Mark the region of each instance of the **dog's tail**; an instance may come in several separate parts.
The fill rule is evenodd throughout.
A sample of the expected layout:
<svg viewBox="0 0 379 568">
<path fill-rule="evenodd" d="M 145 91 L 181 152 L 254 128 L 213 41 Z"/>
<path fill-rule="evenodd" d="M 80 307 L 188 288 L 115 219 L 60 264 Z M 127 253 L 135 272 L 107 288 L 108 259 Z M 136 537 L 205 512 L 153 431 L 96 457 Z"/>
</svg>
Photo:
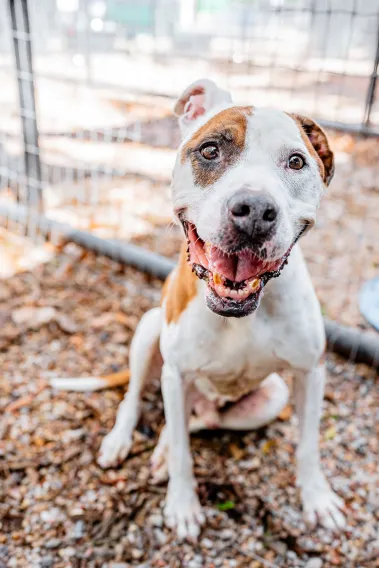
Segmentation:
<svg viewBox="0 0 379 568">
<path fill-rule="evenodd" d="M 50 385 L 54 388 L 59 390 L 76 391 L 82 392 L 95 391 L 103 389 L 117 387 L 115 386 L 125 385 L 129 382 L 130 374 L 130 369 L 125 369 L 121 371 L 109 375 L 88 377 L 54 378 L 50 380 Z"/>
</svg>

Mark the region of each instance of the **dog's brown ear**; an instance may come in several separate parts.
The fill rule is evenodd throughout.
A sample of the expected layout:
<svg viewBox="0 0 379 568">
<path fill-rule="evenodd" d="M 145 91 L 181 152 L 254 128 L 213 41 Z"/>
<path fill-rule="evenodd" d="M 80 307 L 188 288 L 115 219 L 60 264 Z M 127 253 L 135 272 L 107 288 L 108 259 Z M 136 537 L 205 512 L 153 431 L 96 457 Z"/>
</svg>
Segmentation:
<svg viewBox="0 0 379 568">
<path fill-rule="evenodd" d="M 309 140 L 311 147 L 316 153 L 322 165 L 324 183 L 328 186 L 334 174 L 334 156 L 332 151 L 330 148 L 327 136 L 320 126 L 308 117 L 296 114 L 291 114 L 292 118 L 294 118 L 302 132 L 306 135 L 306 141 Z"/>
<path fill-rule="evenodd" d="M 207 79 L 201 79 L 191 84 L 183 93 L 176 103 L 174 109 L 175 114 L 179 117 L 179 123 L 182 133 L 185 134 L 186 130 L 200 117 L 205 114 L 214 107 L 223 103 L 231 103 L 232 101 L 230 94 L 217 86 L 214 82 Z"/>
</svg>

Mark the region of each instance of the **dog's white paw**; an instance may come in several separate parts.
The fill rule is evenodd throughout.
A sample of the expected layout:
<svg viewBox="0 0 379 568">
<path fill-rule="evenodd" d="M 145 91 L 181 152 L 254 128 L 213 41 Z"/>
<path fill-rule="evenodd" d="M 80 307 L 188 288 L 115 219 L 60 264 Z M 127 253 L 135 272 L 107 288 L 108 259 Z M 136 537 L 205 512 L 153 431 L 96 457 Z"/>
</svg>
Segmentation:
<svg viewBox="0 0 379 568">
<path fill-rule="evenodd" d="M 106 435 L 101 444 L 97 461 L 100 466 L 105 469 L 111 467 L 116 466 L 127 457 L 132 445 L 132 439 L 128 437 L 125 437 L 125 433 L 120 433 L 115 428 L 107 435 Z"/>
<path fill-rule="evenodd" d="M 303 507 L 305 519 L 308 524 L 313 527 L 318 523 L 329 530 L 340 531 L 346 527 L 346 518 L 342 511 L 344 510 L 344 501 L 331 489 L 326 481 L 322 480 L 322 483 L 316 484 L 315 490 L 308 487 L 303 487 L 302 494 Z"/>
<path fill-rule="evenodd" d="M 199 535 L 201 527 L 205 520 L 198 497 L 194 489 L 190 486 L 185 485 L 175 486 L 169 485 L 165 509 L 165 518 L 167 526 L 176 530 L 179 539 L 188 539 L 195 540 Z"/>
</svg>

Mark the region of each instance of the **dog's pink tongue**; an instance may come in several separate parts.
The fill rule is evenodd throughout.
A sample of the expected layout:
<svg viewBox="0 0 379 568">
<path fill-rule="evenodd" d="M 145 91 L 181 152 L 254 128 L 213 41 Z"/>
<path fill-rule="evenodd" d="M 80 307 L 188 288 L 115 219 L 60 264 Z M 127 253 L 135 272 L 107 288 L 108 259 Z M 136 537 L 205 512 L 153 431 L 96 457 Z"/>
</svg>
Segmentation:
<svg viewBox="0 0 379 568">
<path fill-rule="evenodd" d="M 244 251 L 237 254 L 229 255 L 214 246 L 209 246 L 206 251 L 206 255 L 212 272 L 217 272 L 229 279 L 236 282 L 240 282 L 251 278 L 252 277 L 257 276 L 264 271 L 266 263 L 258 258 L 250 251 Z"/>
<path fill-rule="evenodd" d="M 212 272 L 216 272 L 231 280 L 235 281 L 236 271 L 237 271 L 238 257 L 235 255 L 229 255 L 225 253 L 216 247 L 212 246 L 208 246 L 206 250 L 206 255 L 208 260 L 209 266 Z"/>
<path fill-rule="evenodd" d="M 250 251 L 243 251 L 238 254 L 238 260 L 236 276 L 236 281 L 238 282 L 246 280 L 256 276 L 258 276 L 267 270 L 266 268 L 266 262 L 260 259 L 256 256 Z"/>
</svg>

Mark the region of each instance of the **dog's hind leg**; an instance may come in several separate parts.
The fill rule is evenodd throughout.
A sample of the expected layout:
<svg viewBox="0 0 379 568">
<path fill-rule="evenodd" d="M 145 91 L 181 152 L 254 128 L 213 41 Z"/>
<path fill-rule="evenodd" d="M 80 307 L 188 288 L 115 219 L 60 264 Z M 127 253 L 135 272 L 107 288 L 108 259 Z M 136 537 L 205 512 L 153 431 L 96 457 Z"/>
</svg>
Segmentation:
<svg viewBox="0 0 379 568">
<path fill-rule="evenodd" d="M 98 458 L 99 465 L 104 468 L 111 467 L 125 459 L 129 452 L 132 444 L 132 435 L 138 421 L 140 413 L 140 404 L 142 389 L 151 369 L 151 365 L 159 345 L 159 339 L 161 327 L 161 308 L 154 308 L 145 314 L 138 325 L 131 344 L 130 353 L 130 379 L 129 388 L 118 409 L 115 425 L 109 434 L 103 439 Z"/>
<path fill-rule="evenodd" d="M 158 484 L 168 480 L 168 469 L 167 462 L 168 442 L 167 429 L 165 425 L 160 434 L 158 442 L 154 450 L 150 462 L 151 466 L 152 484 Z M 202 417 L 193 415 L 190 419 L 189 426 L 189 432 L 192 433 L 207 429 L 212 429 L 216 427 L 214 421 L 211 426 L 208 421 Z"/>
</svg>

